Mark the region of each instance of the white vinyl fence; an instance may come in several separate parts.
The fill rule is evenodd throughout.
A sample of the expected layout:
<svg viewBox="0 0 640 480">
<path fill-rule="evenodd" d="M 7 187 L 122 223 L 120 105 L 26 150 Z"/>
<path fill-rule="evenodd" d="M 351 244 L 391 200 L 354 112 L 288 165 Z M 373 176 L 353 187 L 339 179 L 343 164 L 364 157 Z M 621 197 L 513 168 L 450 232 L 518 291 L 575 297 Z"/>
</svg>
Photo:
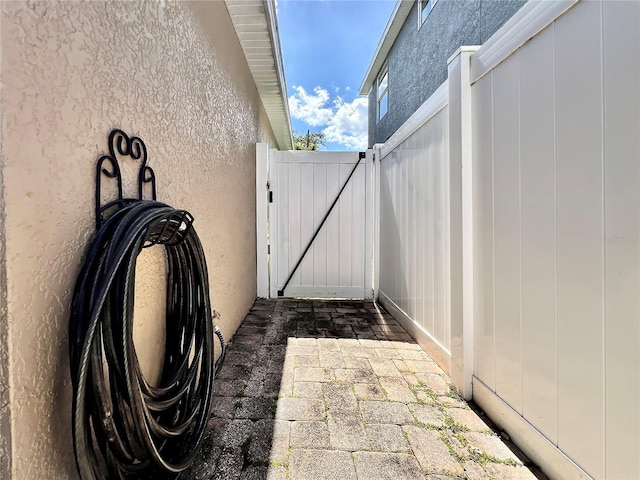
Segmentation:
<svg viewBox="0 0 640 480">
<path fill-rule="evenodd" d="M 551 478 L 640 479 L 640 2 L 596 1 L 531 1 L 480 49 L 463 49 L 450 59 L 447 103 L 407 136 L 380 147 L 380 297 L 399 317 L 413 325 L 414 335 L 426 338 L 436 355 L 449 354 L 452 380 L 467 397 L 472 397 Z"/>
<path fill-rule="evenodd" d="M 448 372 L 450 359 L 450 310 L 448 257 L 449 253 L 448 229 L 448 125 L 447 86 L 446 82 L 377 153 L 380 163 L 380 260 L 379 299 L 405 326 L 439 361 Z"/>
<path fill-rule="evenodd" d="M 264 201 L 264 180 L 268 179 L 272 203 L 260 206 L 265 214 L 268 206 L 269 220 L 270 259 L 262 274 L 263 282 L 271 287 L 259 289 L 266 296 L 329 298 L 372 298 L 372 222 L 373 218 L 371 158 L 357 152 L 345 152 L 265 151 L 269 164 L 267 176 L 261 174 L 262 191 L 257 194 Z M 268 234 L 259 231 L 263 243 Z"/>
<path fill-rule="evenodd" d="M 474 102 L 473 142 L 474 172 L 478 180 L 478 200 L 474 209 L 478 228 L 475 243 L 477 277 L 475 323 L 476 338 L 474 395 L 497 396 L 592 477 L 617 479 L 640 478 L 640 144 L 640 6 L 639 2 L 591 1 L 577 3 L 491 70 L 482 63 L 500 44 L 487 45 L 471 58 L 472 97 Z"/>
</svg>

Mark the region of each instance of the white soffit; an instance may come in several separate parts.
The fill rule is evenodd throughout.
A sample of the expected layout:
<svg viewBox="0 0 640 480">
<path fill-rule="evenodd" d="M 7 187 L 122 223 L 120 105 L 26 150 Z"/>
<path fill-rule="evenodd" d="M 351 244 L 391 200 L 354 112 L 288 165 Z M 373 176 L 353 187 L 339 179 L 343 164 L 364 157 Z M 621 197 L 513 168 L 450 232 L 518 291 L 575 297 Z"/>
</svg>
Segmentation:
<svg viewBox="0 0 640 480">
<path fill-rule="evenodd" d="M 289 110 L 276 14 L 274 0 L 225 0 L 226 5 L 262 102 L 270 122 L 280 150 L 293 150 L 293 145 Z"/>
<path fill-rule="evenodd" d="M 414 0 L 397 0 L 396 4 L 379 43 L 376 50 L 359 91 L 359 95 L 368 95 L 378 73 L 384 64 L 385 60 L 414 4 Z"/>
</svg>

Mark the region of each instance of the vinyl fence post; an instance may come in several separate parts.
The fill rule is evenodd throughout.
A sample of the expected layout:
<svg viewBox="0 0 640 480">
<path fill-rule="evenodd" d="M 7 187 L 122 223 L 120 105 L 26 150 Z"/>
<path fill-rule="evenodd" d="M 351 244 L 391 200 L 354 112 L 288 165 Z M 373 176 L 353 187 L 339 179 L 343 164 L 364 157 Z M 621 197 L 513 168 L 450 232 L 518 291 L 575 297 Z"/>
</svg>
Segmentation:
<svg viewBox="0 0 640 480">
<path fill-rule="evenodd" d="M 455 387 L 466 400 L 472 399 L 472 392 L 474 327 L 473 320 L 474 307 L 473 208 L 472 128 L 472 107 L 470 75 L 470 58 L 479 47 L 462 46 L 448 61 L 449 89 L 450 210 L 451 332 L 451 378 Z"/>
</svg>

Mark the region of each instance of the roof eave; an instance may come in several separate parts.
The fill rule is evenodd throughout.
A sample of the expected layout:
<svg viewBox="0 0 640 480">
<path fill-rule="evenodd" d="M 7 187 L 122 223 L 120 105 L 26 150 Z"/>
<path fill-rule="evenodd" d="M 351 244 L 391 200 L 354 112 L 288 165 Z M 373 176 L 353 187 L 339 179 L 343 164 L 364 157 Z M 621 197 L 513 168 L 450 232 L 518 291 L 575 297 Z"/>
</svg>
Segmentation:
<svg viewBox="0 0 640 480">
<path fill-rule="evenodd" d="M 286 84 L 274 0 L 224 0 L 227 8 L 266 113 L 275 136 L 279 150 L 293 150 L 293 142 Z"/>
</svg>

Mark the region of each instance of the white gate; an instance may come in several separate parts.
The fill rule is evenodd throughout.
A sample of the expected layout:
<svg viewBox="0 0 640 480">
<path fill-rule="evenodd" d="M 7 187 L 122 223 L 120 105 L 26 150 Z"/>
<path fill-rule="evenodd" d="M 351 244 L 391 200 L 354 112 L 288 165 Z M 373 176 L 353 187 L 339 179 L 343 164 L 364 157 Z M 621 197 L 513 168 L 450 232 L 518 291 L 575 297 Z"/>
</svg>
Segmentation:
<svg viewBox="0 0 640 480">
<path fill-rule="evenodd" d="M 267 234 L 270 242 L 268 269 L 270 297 L 350 298 L 372 298 L 373 238 L 372 154 L 354 152 L 323 152 L 281 151 L 268 150 L 268 197 Z M 264 189 L 258 177 L 258 196 L 264 195 Z"/>
</svg>

